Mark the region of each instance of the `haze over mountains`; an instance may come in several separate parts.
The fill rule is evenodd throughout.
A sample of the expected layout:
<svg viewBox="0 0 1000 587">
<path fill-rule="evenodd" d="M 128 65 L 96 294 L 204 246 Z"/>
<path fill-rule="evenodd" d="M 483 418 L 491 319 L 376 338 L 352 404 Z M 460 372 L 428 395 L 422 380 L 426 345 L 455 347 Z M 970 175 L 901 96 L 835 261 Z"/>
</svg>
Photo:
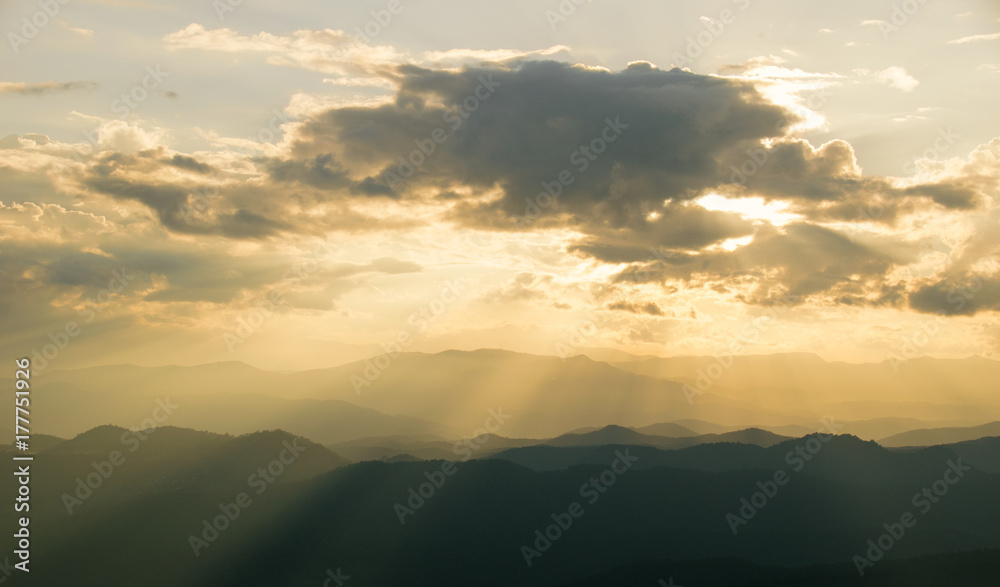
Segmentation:
<svg viewBox="0 0 1000 587">
<path fill-rule="evenodd" d="M 497 433 L 510 438 L 551 438 L 574 430 L 599 428 L 612 424 L 635 427 L 699 421 L 692 433 L 716 433 L 757 426 L 785 436 L 800 436 L 816 430 L 822 417 L 831 417 L 844 424 L 843 432 L 875 440 L 915 429 L 976 426 L 1000 419 L 1000 409 L 993 404 L 994 383 L 1000 380 L 1000 362 L 975 357 L 961 360 L 913 359 L 900 366 L 898 375 L 888 363 L 858 365 L 826 362 L 813 355 L 795 354 L 738 357 L 728 369 L 710 367 L 724 359 L 704 358 L 646 359 L 608 364 L 581 356 L 565 359 L 495 350 L 449 351 L 436 354 L 404 353 L 379 368 L 372 359 L 323 370 L 287 373 L 262 371 L 241 363 L 221 363 L 190 367 L 154 367 L 114 366 L 45 373 L 36 379 L 38 411 L 47 415 L 36 431 L 66 438 L 105 423 L 138 427 L 167 398 L 179 407 L 168 416 L 167 424 L 236 435 L 261 429 L 282 428 L 323 443 L 345 442 L 366 437 L 428 435 L 445 439 L 476 436 L 493 409 L 510 415 Z M 707 388 L 699 374 L 714 374 Z M 13 392 L 5 384 L 4 397 Z"/>
</svg>

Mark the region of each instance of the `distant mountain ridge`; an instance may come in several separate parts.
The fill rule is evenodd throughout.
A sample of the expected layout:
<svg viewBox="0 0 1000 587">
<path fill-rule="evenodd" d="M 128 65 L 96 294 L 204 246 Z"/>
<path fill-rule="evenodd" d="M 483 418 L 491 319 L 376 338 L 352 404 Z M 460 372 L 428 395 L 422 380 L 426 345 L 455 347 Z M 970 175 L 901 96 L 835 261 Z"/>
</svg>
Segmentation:
<svg viewBox="0 0 1000 587">
<path fill-rule="evenodd" d="M 36 408 L 46 416 L 35 431 L 67 438 L 105 422 L 131 427 L 141 425 L 150 415 L 157 399 L 170 398 L 184 406 L 162 424 L 236 434 L 267 428 L 282 428 L 328 445 L 366 437 L 405 435 L 456 438 L 476 435 L 491 410 L 501 409 L 512 415 L 497 433 L 509 438 L 553 438 L 569 430 L 595 430 L 612 423 L 657 436 L 720 434 L 751 425 L 792 437 L 815 429 L 821 417 L 831 416 L 850 425 L 843 431 L 878 440 L 913 429 L 978 423 L 1000 414 L 990 383 L 996 380 L 998 362 L 979 358 L 959 360 L 913 359 L 900 366 L 898 374 L 885 364 L 828 363 L 811 354 L 791 354 L 735 357 L 728 369 L 710 371 L 718 376 L 706 382 L 703 376 L 716 359 L 706 357 L 663 359 L 643 357 L 610 365 L 581 356 L 565 359 L 490 349 L 378 357 L 333 368 L 291 373 L 267 372 L 234 361 L 190 367 L 105 366 L 79 370 L 45 372 L 37 378 Z M 12 394 L 10 385 L 0 385 L 0 402 Z M 939 391 L 937 381 L 949 381 L 948 395 Z"/>
<path fill-rule="evenodd" d="M 975 440 L 983 437 L 1000 436 L 1000 420 L 979 426 L 965 427 L 954 427 L 912 430 L 890 436 L 879 441 L 884 446 L 894 447 L 913 446 L 929 446 Z"/>
<path fill-rule="evenodd" d="M 577 434 L 567 434 L 538 443 L 550 446 L 595 446 L 611 444 L 645 446 L 651 446 L 659 448 L 681 448 L 701 444 L 724 442 L 752 444 L 764 447 L 771 446 L 791 438 L 786 436 L 782 436 L 757 428 L 751 428 L 718 434 L 695 435 L 676 438 L 646 434 L 626 427 L 611 425 L 592 432 Z"/>
</svg>

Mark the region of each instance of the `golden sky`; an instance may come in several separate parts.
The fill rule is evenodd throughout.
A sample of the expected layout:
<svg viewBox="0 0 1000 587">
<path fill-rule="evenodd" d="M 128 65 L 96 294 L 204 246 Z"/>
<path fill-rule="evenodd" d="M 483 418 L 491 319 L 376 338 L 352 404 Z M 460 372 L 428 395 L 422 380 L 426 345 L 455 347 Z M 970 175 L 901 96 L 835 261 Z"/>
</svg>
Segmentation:
<svg viewBox="0 0 1000 587">
<path fill-rule="evenodd" d="M 303 2 L 181 2 L 78 0 L 41 19 L 32 2 L 5 2 L 0 10 L 7 45 L 0 54 L 0 343 L 9 356 L 40 353 L 52 369 L 118 363 L 153 365 L 239 360 L 270 369 L 302 369 L 343 363 L 390 349 L 415 351 L 496 347 L 555 356 L 599 347 L 650 355 L 810 352 L 835 360 L 879 361 L 896 356 L 994 356 L 1000 337 L 1000 191 L 1000 112 L 1000 7 L 988 0 L 914 3 L 911 11 L 856 0 L 808 10 L 795 1 L 639 2 Z"/>
</svg>

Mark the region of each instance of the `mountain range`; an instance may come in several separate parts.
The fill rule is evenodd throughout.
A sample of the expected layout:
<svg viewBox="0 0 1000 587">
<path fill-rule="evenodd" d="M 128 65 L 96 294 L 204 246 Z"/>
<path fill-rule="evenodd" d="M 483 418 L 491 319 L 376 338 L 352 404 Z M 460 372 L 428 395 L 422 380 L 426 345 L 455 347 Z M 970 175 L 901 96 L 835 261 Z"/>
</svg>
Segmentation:
<svg viewBox="0 0 1000 587">
<path fill-rule="evenodd" d="M 722 358 L 641 359 L 606 363 L 579 356 L 566 359 L 493 350 L 387 355 L 323 370 L 287 373 L 264 371 L 235 362 L 187 367 L 112 366 L 42 373 L 36 380 L 35 408 L 46 417 L 38 421 L 36 432 L 67 438 L 103 424 L 113 423 L 130 427 L 167 424 L 229 434 L 243 434 L 260 429 L 282 428 L 324 444 L 398 435 L 447 439 L 478 436 L 493 409 L 510 415 L 497 433 L 509 438 L 549 439 L 569 431 L 598 429 L 612 423 L 649 433 L 648 426 L 681 426 L 660 436 L 717 434 L 755 426 L 785 436 L 800 436 L 818 430 L 821 418 L 832 418 L 845 425 L 841 431 L 876 440 L 916 429 L 975 426 L 1000 419 L 1000 410 L 992 405 L 990 383 L 1000 380 L 999 362 L 975 357 L 961 360 L 914 359 L 900 366 L 898 375 L 885 362 L 863 365 L 828 363 L 812 355 L 793 354 L 739 357 L 726 369 L 710 370 L 720 375 L 701 391 L 698 378 Z M 946 407 L 930 401 L 942 395 L 941 380 L 965 386 Z M 150 421 L 159 403 L 168 400 L 179 407 L 164 421 Z M 14 392 L 6 379 L 0 401 Z M 912 394 L 901 391 L 912 384 Z"/>
</svg>

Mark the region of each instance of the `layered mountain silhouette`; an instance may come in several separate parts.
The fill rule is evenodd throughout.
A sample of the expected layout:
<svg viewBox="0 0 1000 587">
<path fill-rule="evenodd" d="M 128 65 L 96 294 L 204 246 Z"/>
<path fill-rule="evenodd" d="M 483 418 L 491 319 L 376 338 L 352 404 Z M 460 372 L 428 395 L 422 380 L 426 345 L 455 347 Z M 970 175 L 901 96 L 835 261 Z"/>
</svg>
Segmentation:
<svg viewBox="0 0 1000 587">
<path fill-rule="evenodd" d="M 43 373 L 33 384 L 32 485 L 33 581 L 47 585 L 322 586 L 334 573 L 350 577 L 348 585 L 471 585 L 520 586 L 655 585 L 672 580 L 675 585 L 994 585 L 1000 551 L 1000 438 L 985 383 L 968 384 L 957 401 L 941 409 L 936 378 L 953 373 L 959 383 L 992 373 L 993 363 L 980 359 L 906 362 L 893 382 L 891 366 L 828 363 L 808 354 L 740 358 L 703 380 L 715 358 L 664 359 L 609 356 L 613 364 L 582 356 L 564 359 L 491 350 L 401 354 L 300 373 L 266 372 L 239 363 L 151 368 L 124 366 Z M 887 537 L 906 513 L 916 520 L 888 545 Z M 857 572 L 857 556 L 877 558 L 863 576 Z M 13 526 L 17 513 L 8 508 L 0 517 Z M 912 395 L 900 394 L 901 382 L 914 384 Z M 2 546 L 13 553 L 13 538 L 3 538 Z"/>
<path fill-rule="evenodd" d="M 334 568 L 365 585 L 638 585 L 674 577 L 678 586 L 700 581 L 723 585 L 866 585 L 905 580 L 928 585 L 947 577 L 962 577 L 967 585 L 990 585 L 1000 547 L 1000 510 L 992 506 L 1000 486 L 996 438 L 926 448 L 893 450 L 847 435 L 776 440 L 768 432 L 744 430 L 745 440 L 764 439 L 765 445 L 717 441 L 674 450 L 619 442 L 664 439 L 619 426 L 555 437 L 562 446 L 540 444 L 450 461 L 420 460 L 410 454 L 355 464 L 309 440 L 276 430 L 232 436 L 171 427 L 135 431 L 105 424 L 39 452 L 33 529 L 40 537 L 33 565 L 42 584 L 243 585 L 320 585 Z M 918 518 L 861 583 L 853 560 L 907 511 Z M 912 498 L 943 479 L 957 464 L 962 475 L 923 514 Z M 79 481 L 100 470 L 116 450 L 125 457 L 85 498 L 78 494 Z M 564 518 L 573 502 L 583 511 L 546 544 L 536 535 Z M 245 492 L 252 501 L 220 530 L 207 530 Z M 527 564 L 522 546 L 545 548 Z M 789 478 L 783 485 L 768 486 L 779 470 Z M 730 514 L 745 520 L 734 533 Z M 67 507 L 67 494 L 80 500 Z"/>
</svg>

